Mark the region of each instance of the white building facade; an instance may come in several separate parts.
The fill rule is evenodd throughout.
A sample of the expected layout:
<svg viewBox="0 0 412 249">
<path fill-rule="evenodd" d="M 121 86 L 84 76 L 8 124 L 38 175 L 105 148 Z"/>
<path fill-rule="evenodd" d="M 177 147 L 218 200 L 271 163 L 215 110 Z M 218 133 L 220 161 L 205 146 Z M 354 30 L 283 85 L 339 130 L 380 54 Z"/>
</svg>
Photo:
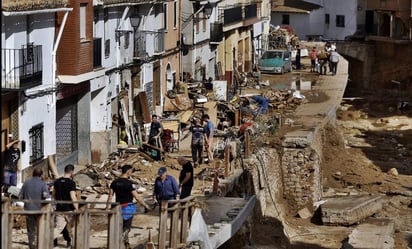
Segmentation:
<svg viewBox="0 0 412 249">
<path fill-rule="evenodd" d="M 56 109 L 56 92 L 58 87 L 55 81 L 55 72 L 56 68 L 55 55 L 56 50 L 59 45 L 59 34 L 55 35 L 55 12 L 69 13 L 71 9 L 65 8 L 65 4 L 49 6 L 39 8 L 35 6 L 27 7 L 15 5 L 11 2 L 5 1 L 2 7 L 2 114 L 2 152 L 6 142 L 11 139 L 19 139 L 22 154 L 20 162 L 23 170 L 31 166 L 44 163 L 46 159 L 56 153 L 55 127 Z"/>
<path fill-rule="evenodd" d="M 285 25 L 292 27 L 297 35 L 302 40 L 308 40 L 322 38 L 332 40 L 343 40 L 348 36 L 354 35 L 358 29 L 358 24 L 363 22 L 365 5 L 364 1 L 352 0 L 345 1 L 333 0 L 311 0 L 299 1 L 277 0 L 272 9 L 272 17 L 271 24 L 280 26 Z"/>
</svg>

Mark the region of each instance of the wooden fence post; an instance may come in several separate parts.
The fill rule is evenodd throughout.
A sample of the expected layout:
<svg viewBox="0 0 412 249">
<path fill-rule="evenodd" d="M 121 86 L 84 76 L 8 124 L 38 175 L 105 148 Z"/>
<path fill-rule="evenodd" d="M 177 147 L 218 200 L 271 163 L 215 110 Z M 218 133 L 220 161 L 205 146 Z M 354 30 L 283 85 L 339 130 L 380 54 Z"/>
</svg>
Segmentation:
<svg viewBox="0 0 412 249">
<path fill-rule="evenodd" d="M 1 219 L 2 229 L 1 248 L 12 248 L 11 245 L 12 223 L 14 222 L 8 222 L 12 220 L 9 213 L 10 205 L 10 204 L 9 200 L 2 200 L 2 215 Z"/>
<path fill-rule="evenodd" d="M 226 179 L 229 175 L 229 168 L 230 152 L 230 147 L 231 149 L 230 145 L 226 145 L 224 149 L 224 163 L 225 171 L 224 175 Z"/>
<path fill-rule="evenodd" d="M 245 144 L 244 143 L 245 147 L 245 156 L 247 159 L 250 155 L 250 135 L 248 131 L 246 130 L 244 134 L 245 134 L 245 138 L 244 142 Z"/>
<path fill-rule="evenodd" d="M 122 232 L 119 231 L 122 231 L 122 216 L 121 212 L 120 205 L 116 205 L 115 207 L 111 209 L 111 213 L 109 213 L 109 223 L 108 234 L 108 247 L 109 249 L 122 248 Z"/>
<path fill-rule="evenodd" d="M 189 203 L 192 201 L 186 201 L 183 205 L 181 224 L 181 228 L 180 241 L 184 244 L 186 244 L 186 240 L 187 240 L 189 224 L 188 225 L 189 215 Z"/>
<path fill-rule="evenodd" d="M 78 249 L 84 249 L 89 248 L 89 234 L 90 228 L 89 217 L 88 206 L 87 204 L 80 208 L 80 213 L 76 215 L 76 223 L 77 227 L 76 227 L 75 248 Z"/>
<path fill-rule="evenodd" d="M 42 205 L 41 210 L 40 208 L 41 213 L 38 217 L 37 232 L 37 248 L 51 249 L 53 248 L 54 230 L 54 220 L 55 214 L 53 210 L 51 202 L 46 204 Z"/>
<path fill-rule="evenodd" d="M 220 164 L 218 160 L 215 160 L 215 173 L 213 185 L 213 193 L 216 194 L 218 193 L 219 183 L 219 172 Z"/>
<path fill-rule="evenodd" d="M 167 212 L 168 202 L 166 201 L 162 201 L 160 204 L 160 211 L 159 230 L 159 234 L 158 249 L 164 249 L 166 248 L 167 232 Z"/>
<path fill-rule="evenodd" d="M 180 240 L 179 241 L 180 236 L 179 225 L 180 207 L 180 203 L 176 203 L 173 208 L 175 208 L 174 209 L 171 214 L 170 236 L 170 248 L 176 249 Z"/>
</svg>

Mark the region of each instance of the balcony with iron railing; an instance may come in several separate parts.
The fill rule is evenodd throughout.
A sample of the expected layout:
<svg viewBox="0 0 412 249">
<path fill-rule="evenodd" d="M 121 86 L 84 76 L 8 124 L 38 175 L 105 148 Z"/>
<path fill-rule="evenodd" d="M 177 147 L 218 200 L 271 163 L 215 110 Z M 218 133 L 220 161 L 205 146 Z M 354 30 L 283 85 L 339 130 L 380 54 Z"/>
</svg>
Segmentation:
<svg viewBox="0 0 412 249">
<path fill-rule="evenodd" d="M 2 11 L 12 12 L 15 11 L 26 11 L 31 10 L 50 9 L 67 7 L 70 1 L 66 0 L 3 0 L 2 3 Z"/>
<path fill-rule="evenodd" d="M 29 44 L 24 46 L 20 49 L 2 49 L 2 90 L 22 90 L 36 86 L 41 85 L 42 83 L 42 76 L 43 72 L 42 67 L 42 45 L 33 45 Z"/>
<path fill-rule="evenodd" d="M 258 4 L 256 2 L 252 1 L 249 3 L 237 4 L 233 5 L 221 6 L 218 9 L 218 22 L 223 23 L 224 26 L 231 25 L 236 23 L 243 22 L 247 20 L 259 17 L 260 8 L 258 8 Z"/>
<path fill-rule="evenodd" d="M 164 30 L 160 30 L 156 31 L 138 31 L 135 33 L 134 56 L 135 59 L 147 59 L 154 56 L 159 55 L 163 53 L 165 49 L 165 34 Z"/>
</svg>

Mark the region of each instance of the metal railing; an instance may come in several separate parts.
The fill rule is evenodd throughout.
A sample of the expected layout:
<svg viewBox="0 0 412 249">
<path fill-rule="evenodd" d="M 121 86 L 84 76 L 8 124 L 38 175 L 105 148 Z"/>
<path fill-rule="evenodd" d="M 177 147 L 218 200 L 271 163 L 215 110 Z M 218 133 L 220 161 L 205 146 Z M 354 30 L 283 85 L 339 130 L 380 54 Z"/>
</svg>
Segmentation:
<svg viewBox="0 0 412 249">
<path fill-rule="evenodd" d="M 24 89 L 36 86 L 41 85 L 42 81 L 42 45 L 33 45 L 29 44 L 20 49 L 2 49 L 2 89 Z"/>
<path fill-rule="evenodd" d="M 74 243 L 74 249 L 88 249 L 90 246 L 89 241 L 92 223 L 90 218 L 93 216 L 97 216 L 106 217 L 108 222 L 107 237 L 107 248 L 112 249 L 122 248 L 122 219 L 121 208 L 119 204 L 112 203 L 112 208 L 109 210 L 91 208 L 95 205 L 100 203 L 98 202 L 92 202 L 78 201 L 79 205 L 79 212 L 69 212 L 69 214 L 74 216 L 75 220 L 75 229 L 73 229 Z M 37 215 L 37 236 L 36 248 L 49 249 L 53 248 L 55 215 L 63 213 L 55 211 L 54 210 L 53 206 L 58 203 L 66 204 L 74 202 L 62 201 L 24 201 L 27 202 L 38 203 L 40 202 L 42 206 L 40 210 L 33 211 L 23 210 L 17 210 L 12 208 L 10 199 L 2 199 L 2 214 L 1 219 L 2 227 L 1 236 L 2 234 L 1 248 L 12 248 L 12 238 L 13 222 L 14 216 L 21 215 Z M 106 205 L 106 202 L 99 202 L 102 204 Z M 63 212 L 67 214 L 68 212 Z"/>
<path fill-rule="evenodd" d="M 260 16 L 260 9 L 255 1 L 249 1 L 251 2 L 241 4 L 237 4 L 224 6 L 218 8 L 218 22 L 222 23 L 225 25 L 227 25 L 239 22 Z"/>
</svg>

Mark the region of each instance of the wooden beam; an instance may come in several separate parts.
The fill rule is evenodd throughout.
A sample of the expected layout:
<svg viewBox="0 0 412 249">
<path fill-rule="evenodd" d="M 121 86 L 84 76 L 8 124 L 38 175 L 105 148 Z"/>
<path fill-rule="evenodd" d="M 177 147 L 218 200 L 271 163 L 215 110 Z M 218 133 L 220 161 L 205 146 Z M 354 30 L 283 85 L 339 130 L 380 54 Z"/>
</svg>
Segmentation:
<svg viewBox="0 0 412 249">
<path fill-rule="evenodd" d="M 215 173 L 213 185 L 213 193 L 216 194 L 218 193 L 219 183 L 218 176 L 219 178 L 219 172 L 220 164 L 218 160 L 215 160 Z"/>
<path fill-rule="evenodd" d="M 235 123 L 234 121 L 234 126 L 239 126 L 240 124 L 240 110 L 238 109 L 234 111 L 235 116 L 234 119 Z"/>
<path fill-rule="evenodd" d="M 250 135 L 248 131 L 246 130 L 244 134 L 245 134 L 245 141 L 244 139 L 245 147 L 245 156 L 247 159 L 250 155 Z"/>
<path fill-rule="evenodd" d="M 110 210 L 108 217 L 109 215 L 108 242 L 108 248 L 122 248 L 122 233 L 122 229 L 123 221 L 121 213 L 120 205 L 117 205 Z"/>
<path fill-rule="evenodd" d="M 180 241 L 185 244 L 186 244 L 187 240 L 188 232 L 189 225 L 188 220 L 190 213 L 189 215 L 189 210 L 190 206 L 189 205 L 190 201 L 188 201 L 182 206 L 183 208 L 181 222 L 181 226 Z"/>
<path fill-rule="evenodd" d="M 224 149 L 224 164 L 225 170 L 224 175 L 226 179 L 229 175 L 229 168 L 230 152 L 230 145 L 226 145 Z"/>
<path fill-rule="evenodd" d="M 2 236 L 1 243 L 1 248 L 12 248 L 11 243 L 12 226 L 13 222 L 8 222 L 13 220 L 10 216 L 9 212 L 10 206 L 10 202 L 7 200 L 2 200 L 2 216 L 1 221 L 2 227 L 1 232 Z"/>
<path fill-rule="evenodd" d="M 76 217 L 76 231 L 75 248 L 78 249 L 89 248 L 89 237 L 90 225 L 89 218 L 88 205 L 84 205 L 86 206 L 81 207 L 82 211 Z"/>
<path fill-rule="evenodd" d="M 179 237 L 180 239 L 179 225 L 178 227 L 179 222 L 180 210 L 179 205 L 181 204 L 177 203 L 175 205 L 176 210 L 172 211 L 171 215 L 170 236 L 170 248 L 177 248 L 177 245 L 180 244 Z"/>
<path fill-rule="evenodd" d="M 158 248 L 159 249 L 164 249 L 166 248 L 167 232 L 167 212 L 168 202 L 166 201 L 162 201 L 160 204 L 160 210 L 159 229 Z"/>
<path fill-rule="evenodd" d="M 53 248 L 54 224 L 54 220 L 55 214 L 53 211 L 52 204 L 50 203 L 46 203 L 48 204 L 42 205 L 41 210 L 42 213 L 38 216 L 37 231 L 37 248 L 51 249 Z"/>
</svg>

